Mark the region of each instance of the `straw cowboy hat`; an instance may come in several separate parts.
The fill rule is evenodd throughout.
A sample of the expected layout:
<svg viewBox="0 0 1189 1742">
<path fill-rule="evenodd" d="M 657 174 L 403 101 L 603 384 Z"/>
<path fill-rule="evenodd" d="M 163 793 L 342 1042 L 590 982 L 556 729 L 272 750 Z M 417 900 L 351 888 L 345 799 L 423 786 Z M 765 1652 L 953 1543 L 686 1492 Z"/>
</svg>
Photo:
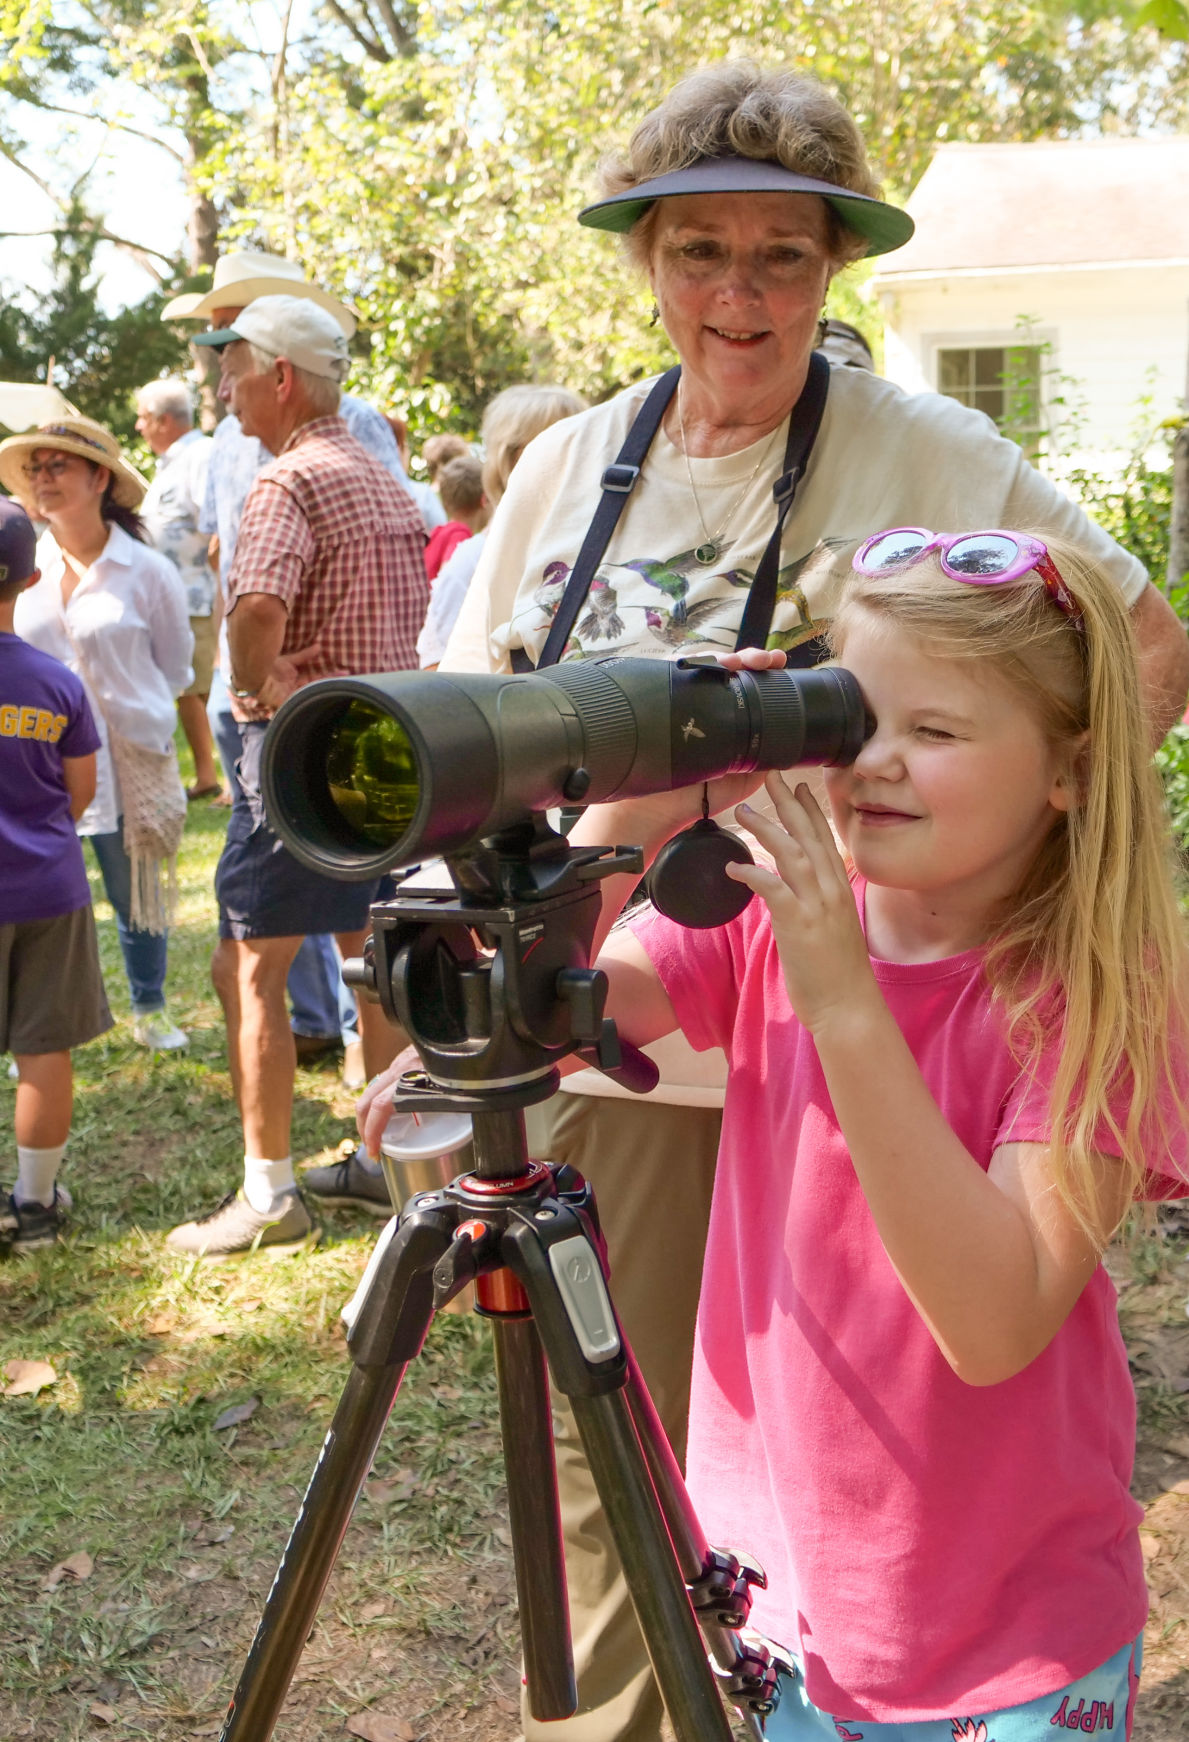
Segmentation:
<svg viewBox="0 0 1189 1742">
<path fill-rule="evenodd" d="M 298 265 L 282 257 L 258 251 L 242 250 L 223 254 L 215 264 L 213 288 L 205 293 L 187 293 L 174 298 L 162 309 L 161 320 L 207 319 L 215 310 L 244 307 L 259 297 L 278 295 L 294 296 L 315 302 L 334 317 L 348 339 L 355 333 L 357 317 L 345 304 L 309 282 Z"/>
<path fill-rule="evenodd" d="M 131 509 L 139 507 L 147 489 L 147 482 L 123 457 L 117 439 L 103 426 L 86 417 L 75 415 L 54 420 L 28 432 L 10 437 L 0 443 L 0 486 L 22 501 L 28 493 L 28 482 L 24 469 L 35 450 L 46 448 L 81 457 L 109 469 L 113 479 L 113 499 L 117 505 Z"/>
</svg>

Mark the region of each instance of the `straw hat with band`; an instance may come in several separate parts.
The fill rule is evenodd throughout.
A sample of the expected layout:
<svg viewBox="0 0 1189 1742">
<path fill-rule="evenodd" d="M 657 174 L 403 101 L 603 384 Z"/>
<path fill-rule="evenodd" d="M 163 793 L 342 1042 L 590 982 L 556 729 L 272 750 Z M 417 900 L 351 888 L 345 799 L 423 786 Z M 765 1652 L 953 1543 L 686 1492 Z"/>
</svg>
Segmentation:
<svg viewBox="0 0 1189 1742">
<path fill-rule="evenodd" d="M 114 502 L 123 508 L 137 509 L 147 490 L 147 482 L 123 457 L 118 441 L 106 428 L 89 418 L 74 416 L 43 424 L 37 429 L 0 441 L 0 484 L 12 495 L 23 501 L 29 495 L 29 483 L 24 468 L 34 450 L 46 448 L 81 457 L 106 468 L 112 473 Z"/>
<path fill-rule="evenodd" d="M 622 233 L 631 229 L 657 199 L 702 194 L 773 192 L 814 194 L 824 199 L 848 228 L 868 240 L 867 256 L 889 252 L 905 244 L 913 235 L 914 223 L 907 213 L 883 201 L 798 173 L 770 160 L 726 155 L 700 159 L 685 167 L 641 183 L 586 207 L 578 216 L 584 226 Z"/>
<path fill-rule="evenodd" d="M 207 292 L 186 293 L 172 299 L 162 310 L 161 320 L 207 319 L 215 310 L 244 307 L 261 297 L 279 295 L 297 297 L 313 302 L 331 314 L 347 338 L 353 336 L 358 322 L 354 312 L 342 302 L 306 280 L 300 266 L 282 257 L 258 251 L 242 250 L 223 254 L 215 264 L 213 288 Z"/>
</svg>

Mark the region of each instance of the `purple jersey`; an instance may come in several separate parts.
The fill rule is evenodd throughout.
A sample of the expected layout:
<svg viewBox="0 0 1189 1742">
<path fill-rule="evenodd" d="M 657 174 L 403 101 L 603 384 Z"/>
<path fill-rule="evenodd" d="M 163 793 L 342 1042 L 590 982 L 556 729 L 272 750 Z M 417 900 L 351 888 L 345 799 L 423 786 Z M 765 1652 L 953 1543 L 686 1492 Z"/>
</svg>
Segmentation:
<svg viewBox="0 0 1189 1742">
<path fill-rule="evenodd" d="M 90 904 L 90 894 L 80 842 L 76 835 L 61 763 L 64 757 L 80 757 L 97 751 L 100 742 L 81 681 L 59 661 L 27 644 L 14 634 L 0 632 L 0 924 L 50 919 Z"/>
</svg>

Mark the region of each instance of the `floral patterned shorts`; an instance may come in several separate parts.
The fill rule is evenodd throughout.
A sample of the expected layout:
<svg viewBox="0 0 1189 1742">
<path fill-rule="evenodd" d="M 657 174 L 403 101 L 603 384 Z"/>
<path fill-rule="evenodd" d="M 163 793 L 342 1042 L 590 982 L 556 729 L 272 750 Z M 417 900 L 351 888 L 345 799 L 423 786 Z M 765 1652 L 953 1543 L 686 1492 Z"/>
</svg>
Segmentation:
<svg viewBox="0 0 1189 1742">
<path fill-rule="evenodd" d="M 766 1742 L 898 1742 L 1052 1742 L 1069 1731 L 1115 1739 L 1129 1739 L 1142 1659 L 1142 1635 L 1093 1671 L 1062 1689 L 1020 1705 L 990 1713 L 963 1713 L 943 1719 L 885 1723 L 836 1719 L 809 1702 L 800 1676 L 781 1677 L 781 1701 L 763 1728 Z"/>
</svg>

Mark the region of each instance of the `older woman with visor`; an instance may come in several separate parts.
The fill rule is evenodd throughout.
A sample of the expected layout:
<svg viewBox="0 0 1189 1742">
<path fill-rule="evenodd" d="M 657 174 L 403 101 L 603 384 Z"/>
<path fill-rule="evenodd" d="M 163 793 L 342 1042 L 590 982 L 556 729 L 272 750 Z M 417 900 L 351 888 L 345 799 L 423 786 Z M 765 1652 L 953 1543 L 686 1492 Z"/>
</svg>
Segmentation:
<svg viewBox="0 0 1189 1742">
<path fill-rule="evenodd" d="M 813 355 L 830 280 L 854 260 L 900 247 L 913 232 L 907 215 L 880 200 L 855 123 L 814 81 L 737 59 L 691 74 L 639 123 L 624 153 L 603 166 L 603 197 L 580 215 L 581 223 L 621 235 L 628 270 L 645 277 L 681 368 L 556 425 L 529 444 L 489 528 L 482 560 L 441 663 L 443 670 L 490 671 L 613 653 L 664 658 L 698 646 L 785 648 L 792 663 L 812 663 L 815 626 L 830 615 L 831 589 L 844 584 L 854 548 L 878 527 L 1049 526 L 1096 551 L 1130 605 L 1142 647 L 1154 741 L 1181 715 L 1189 673 L 1185 633 L 1138 563 L 1096 528 L 977 413 L 939 395 L 911 396 L 863 369 L 830 368 Z M 654 1048 L 662 1083 L 641 1101 L 589 1070 L 567 1078 L 564 1092 L 528 1116 L 531 1152 L 575 1165 L 594 1183 L 609 1247 L 614 1300 L 675 1447 L 682 1451 L 695 1316 L 720 1123 L 724 1060 L 670 1041 Z M 578 1717 L 545 1727 L 524 1715 L 530 1742 L 657 1742 L 662 1710 L 576 1436 L 563 1410 L 557 1446 L 580 1704 Z M 621 505 L 595 561 L 575 568 L 601 495 Z M 374 1137 L 385 1113 L 382 1082 L 370 1091 L 367 1130 Z"/>
</svg>

